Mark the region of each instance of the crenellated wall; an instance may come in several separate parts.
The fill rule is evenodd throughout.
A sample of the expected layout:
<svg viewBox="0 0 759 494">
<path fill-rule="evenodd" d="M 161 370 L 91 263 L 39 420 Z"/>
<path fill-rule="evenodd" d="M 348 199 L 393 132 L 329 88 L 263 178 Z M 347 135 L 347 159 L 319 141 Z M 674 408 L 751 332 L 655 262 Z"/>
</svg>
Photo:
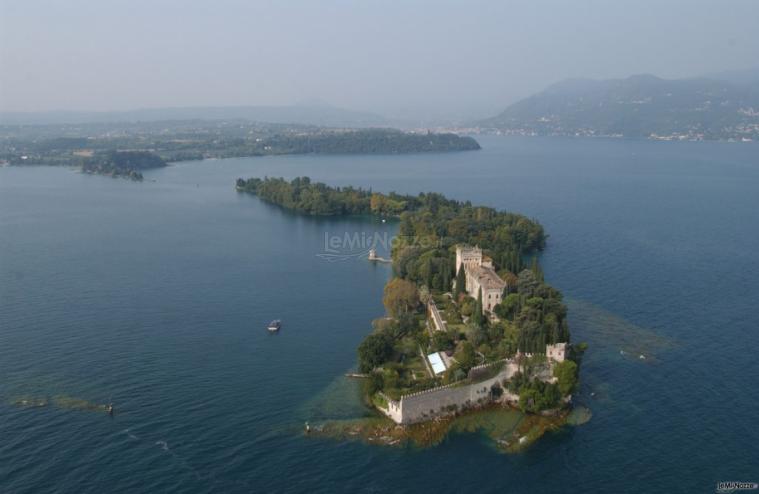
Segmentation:
<svg viewBox="0 0 759 494">
<path fill-rule="evenodd" d="M 452 384 L 402 396 L 398 401 L 392 400 L 383 395 L 388 403 L 388 409 L 381 410 L 395 422 L 401 424 L 410 424 L 441 416 L 448 415 L 469 407 L 480 406 L 492 401 L 491 394 L 491 387 L 497 383 L 503 388 L 502 382 L 511 378 L 518 368 L 516 363 L 507 361 L 502 370 L 491 378 L 476 383 L 464 385 Z M 504 401 L 517 402 L 519 397 L 510 393 L 504 388 L 500 399 Z M 489 366 L 479 366 L 482 369 Z"/>
<path fill-rule="evenodd" d="M 523 357 L 533 357 L 533 354 L 521 353 L 517 358 L 498 361 L 473 367 L 469 371 L 467 378 L 475 381 L 496 371 L 493 366 L 502 366 L 495 376 L 470 384 L 464 385 L 457 383 L 442 386 L 402 396 L 399 400 L 393 400 L 382 393 L 383 398 L 388 402 L 387 409 L 379 409 L 386 415 L 398 424 L 411 424 L 454 413 L 465 408 L 479 406 L 492 401 L 491 387 L 498 382 L 502 389 L 502 394 L 498 401 L 517 403 L 520 397 L 511 393 L 503 386 L 503 382 L 511 379 L 519 370 L 518 360 Z M 547 366 L 534 377 L 547 382 L 557 382 L 552 373 L 554 362 L 563 361 L 566 344 L 546 346 L 550 352 Z"/>
</svg>

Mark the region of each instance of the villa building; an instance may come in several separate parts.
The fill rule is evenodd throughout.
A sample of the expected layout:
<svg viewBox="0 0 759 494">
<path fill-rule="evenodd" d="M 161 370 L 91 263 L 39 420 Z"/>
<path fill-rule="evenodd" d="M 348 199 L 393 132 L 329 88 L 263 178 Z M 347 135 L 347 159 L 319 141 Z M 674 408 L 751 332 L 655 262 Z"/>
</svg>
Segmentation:
<svg viewBox="0 0 759 494">
<path fill-rule="evenodd" d="M 478 247 L 456 246 L 456 270 L 457 274 L 463 264 L 466 282 L 466 291 L 472 298 L 477 298 L 481 288 L 482 291 L 482 307 L 483 313 L 490 312 L 501 300 L 506 283 L 499 277 L 493 268 L 492 260 L 482 254 L 482 250 Z"/>
</svg>

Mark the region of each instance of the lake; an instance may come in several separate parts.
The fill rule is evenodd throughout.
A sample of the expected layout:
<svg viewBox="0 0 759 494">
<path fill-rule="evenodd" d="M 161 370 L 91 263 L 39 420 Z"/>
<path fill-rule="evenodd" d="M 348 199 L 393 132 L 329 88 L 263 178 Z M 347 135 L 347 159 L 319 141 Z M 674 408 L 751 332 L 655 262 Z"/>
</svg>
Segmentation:
<svg viewBox="0 0 759 494">
<path fill-rule="evenodd" d="M 290 156 L 186 162 L 146 173 L 144 183 L 81 174 L 61 167 L 0 168 L 0 489 L 4 492 L 537 492 L 713 492 L 718 481 L 759 481 L 759 397 L 756 392 L 759 310 L 759 147 L 756 143 L 671 142 L 594 139 L 480 137 L 481 152 L 392 156 Z M 502 455 L 480 434 L 454 434 L 438 447 L 427 449 L 381 447 L 303 436 L 303 423 L 364 413 L 343 375 L 356 365 L 356 347 L 382 312 L 381 295 L 391 268 L 368 263 L 355 245 L 337 259 L 327 256 L 327 238 L 389 238 L 397 225 L 366 218 L 308 218 L 291 214 L 233 190 L 236 177 L 267 176 L 305 176 L 334 185 L 353 185 L 406 193 L 434 191 L 479 204 L 520 212 L 540 220 L 550 236 L 541 260 L 548 281 L 563 291 L 568 301 L 573 342 L 588 341 L 579 400 L 593 411 L 591 422 L 546 436 L 523 454 Z M 269 335 L 264 327 L 275 317 L 284 320 L 280 334 Z M 112 400 L 117 408 L 112 419 L 101 408 Z"/>
</svg>

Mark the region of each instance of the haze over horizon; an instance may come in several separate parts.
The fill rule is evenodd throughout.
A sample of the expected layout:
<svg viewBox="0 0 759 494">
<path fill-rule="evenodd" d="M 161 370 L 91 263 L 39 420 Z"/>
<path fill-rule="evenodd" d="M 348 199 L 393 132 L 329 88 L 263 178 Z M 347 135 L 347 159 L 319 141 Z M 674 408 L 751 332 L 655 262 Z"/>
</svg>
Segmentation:
<svg viewBox="0 0 759 494">
<path fill-rule="evenodd" d="M 173 1 L 98 2 L 85 0 L 67 2 L 0 0 L 0 112 L 58 111 L 115 111 L 147 108 L 258 105 L 289 105 L 306 101 L 323 101 L 335 106 L 400 118 L 467 118 L 492 116 L 513 102 L 568 77 L 615 78 L 643 72 L 673 79 L 757 66 L 759 2 L 733 1 L 728 10 L 719 2 L 672 1 L 646 5 L 639 2 L 485 2 L 412 2 L 388 6 L 387 2 L 263 2 L 219 1 L 212 6 Z"/>
</svg>

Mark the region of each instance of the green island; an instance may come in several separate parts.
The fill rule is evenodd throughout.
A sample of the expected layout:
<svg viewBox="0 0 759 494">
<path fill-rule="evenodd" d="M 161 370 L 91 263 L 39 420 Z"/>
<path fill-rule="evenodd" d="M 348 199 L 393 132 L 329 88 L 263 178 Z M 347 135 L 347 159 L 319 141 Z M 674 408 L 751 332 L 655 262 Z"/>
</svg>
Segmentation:
<svg viewBox="0 0 759 494">
<path fill-rule="evenodd" d="M 145 151 L 109 151 L 95 157 L 89 157 L 83 160 L 81 166 L 82 172 L 93 174 L 109 175 L 113 177 L 122 177 L 131 179 L 137 181 L 143 181 L 143 176 L 140 170 L 166 166 L 166 162 L 159 156 L 153 153 Z"/>
<path fill-rule="evenodd" d="M 476 140 L 450 133 L 408 132 L 386 128 L 346 129 L 299 125 L 263 124 L 245 121 L 173 121 L 161 122 L 67 125 L 0 125 L 0 163 L 14 166 L 29 165 L 75 166 L 85 172 L 142 180 L 142 170 L 161 167 L 171 162 L 194 160 L 293 154 L 391 154 L 464 151 L 481 149 Z"/>
<path fill-rule="evenodd" d="M 521 215 L 453 200 L 435 192 L 416 195 L 385 194 L 355 187 L 331 187 L 302 176 L 289 181 L 279 178 L 237 179 L 237 191 L 254 194 L 264 201 L 297 212 L 312 215 L 375 215 L 398 220 L 398 234 L 391 248 L 393 276 L 384 288 L 383 302 L 388 315 L 372 322 L 372 330 L 358 347 L 358 377 L 362 378 L 365 402 L 386 416 L 372 421 L 324 424 L 313 431 L 333 436 L 355 435 L 373 443 L 430 445 L 439 442 L 448 431 L 460 429 L 475 415 L 501 410 L 510 412 L 508 435 L 502 426 L 490 427 L 500 447 L 508 451 L 520 450 L 549 430 L 554 430 L 573 420 L 572 393 L 577 389 L 579 369 L 585 344 L 571 345 L 566 308 L 560 292 L 546 283 L 536 255 L 546 246 L 546 236 L 540 223 Z M 376 259 L 375 249 L 370 249 L 369 260 Z"/>
</svg>

